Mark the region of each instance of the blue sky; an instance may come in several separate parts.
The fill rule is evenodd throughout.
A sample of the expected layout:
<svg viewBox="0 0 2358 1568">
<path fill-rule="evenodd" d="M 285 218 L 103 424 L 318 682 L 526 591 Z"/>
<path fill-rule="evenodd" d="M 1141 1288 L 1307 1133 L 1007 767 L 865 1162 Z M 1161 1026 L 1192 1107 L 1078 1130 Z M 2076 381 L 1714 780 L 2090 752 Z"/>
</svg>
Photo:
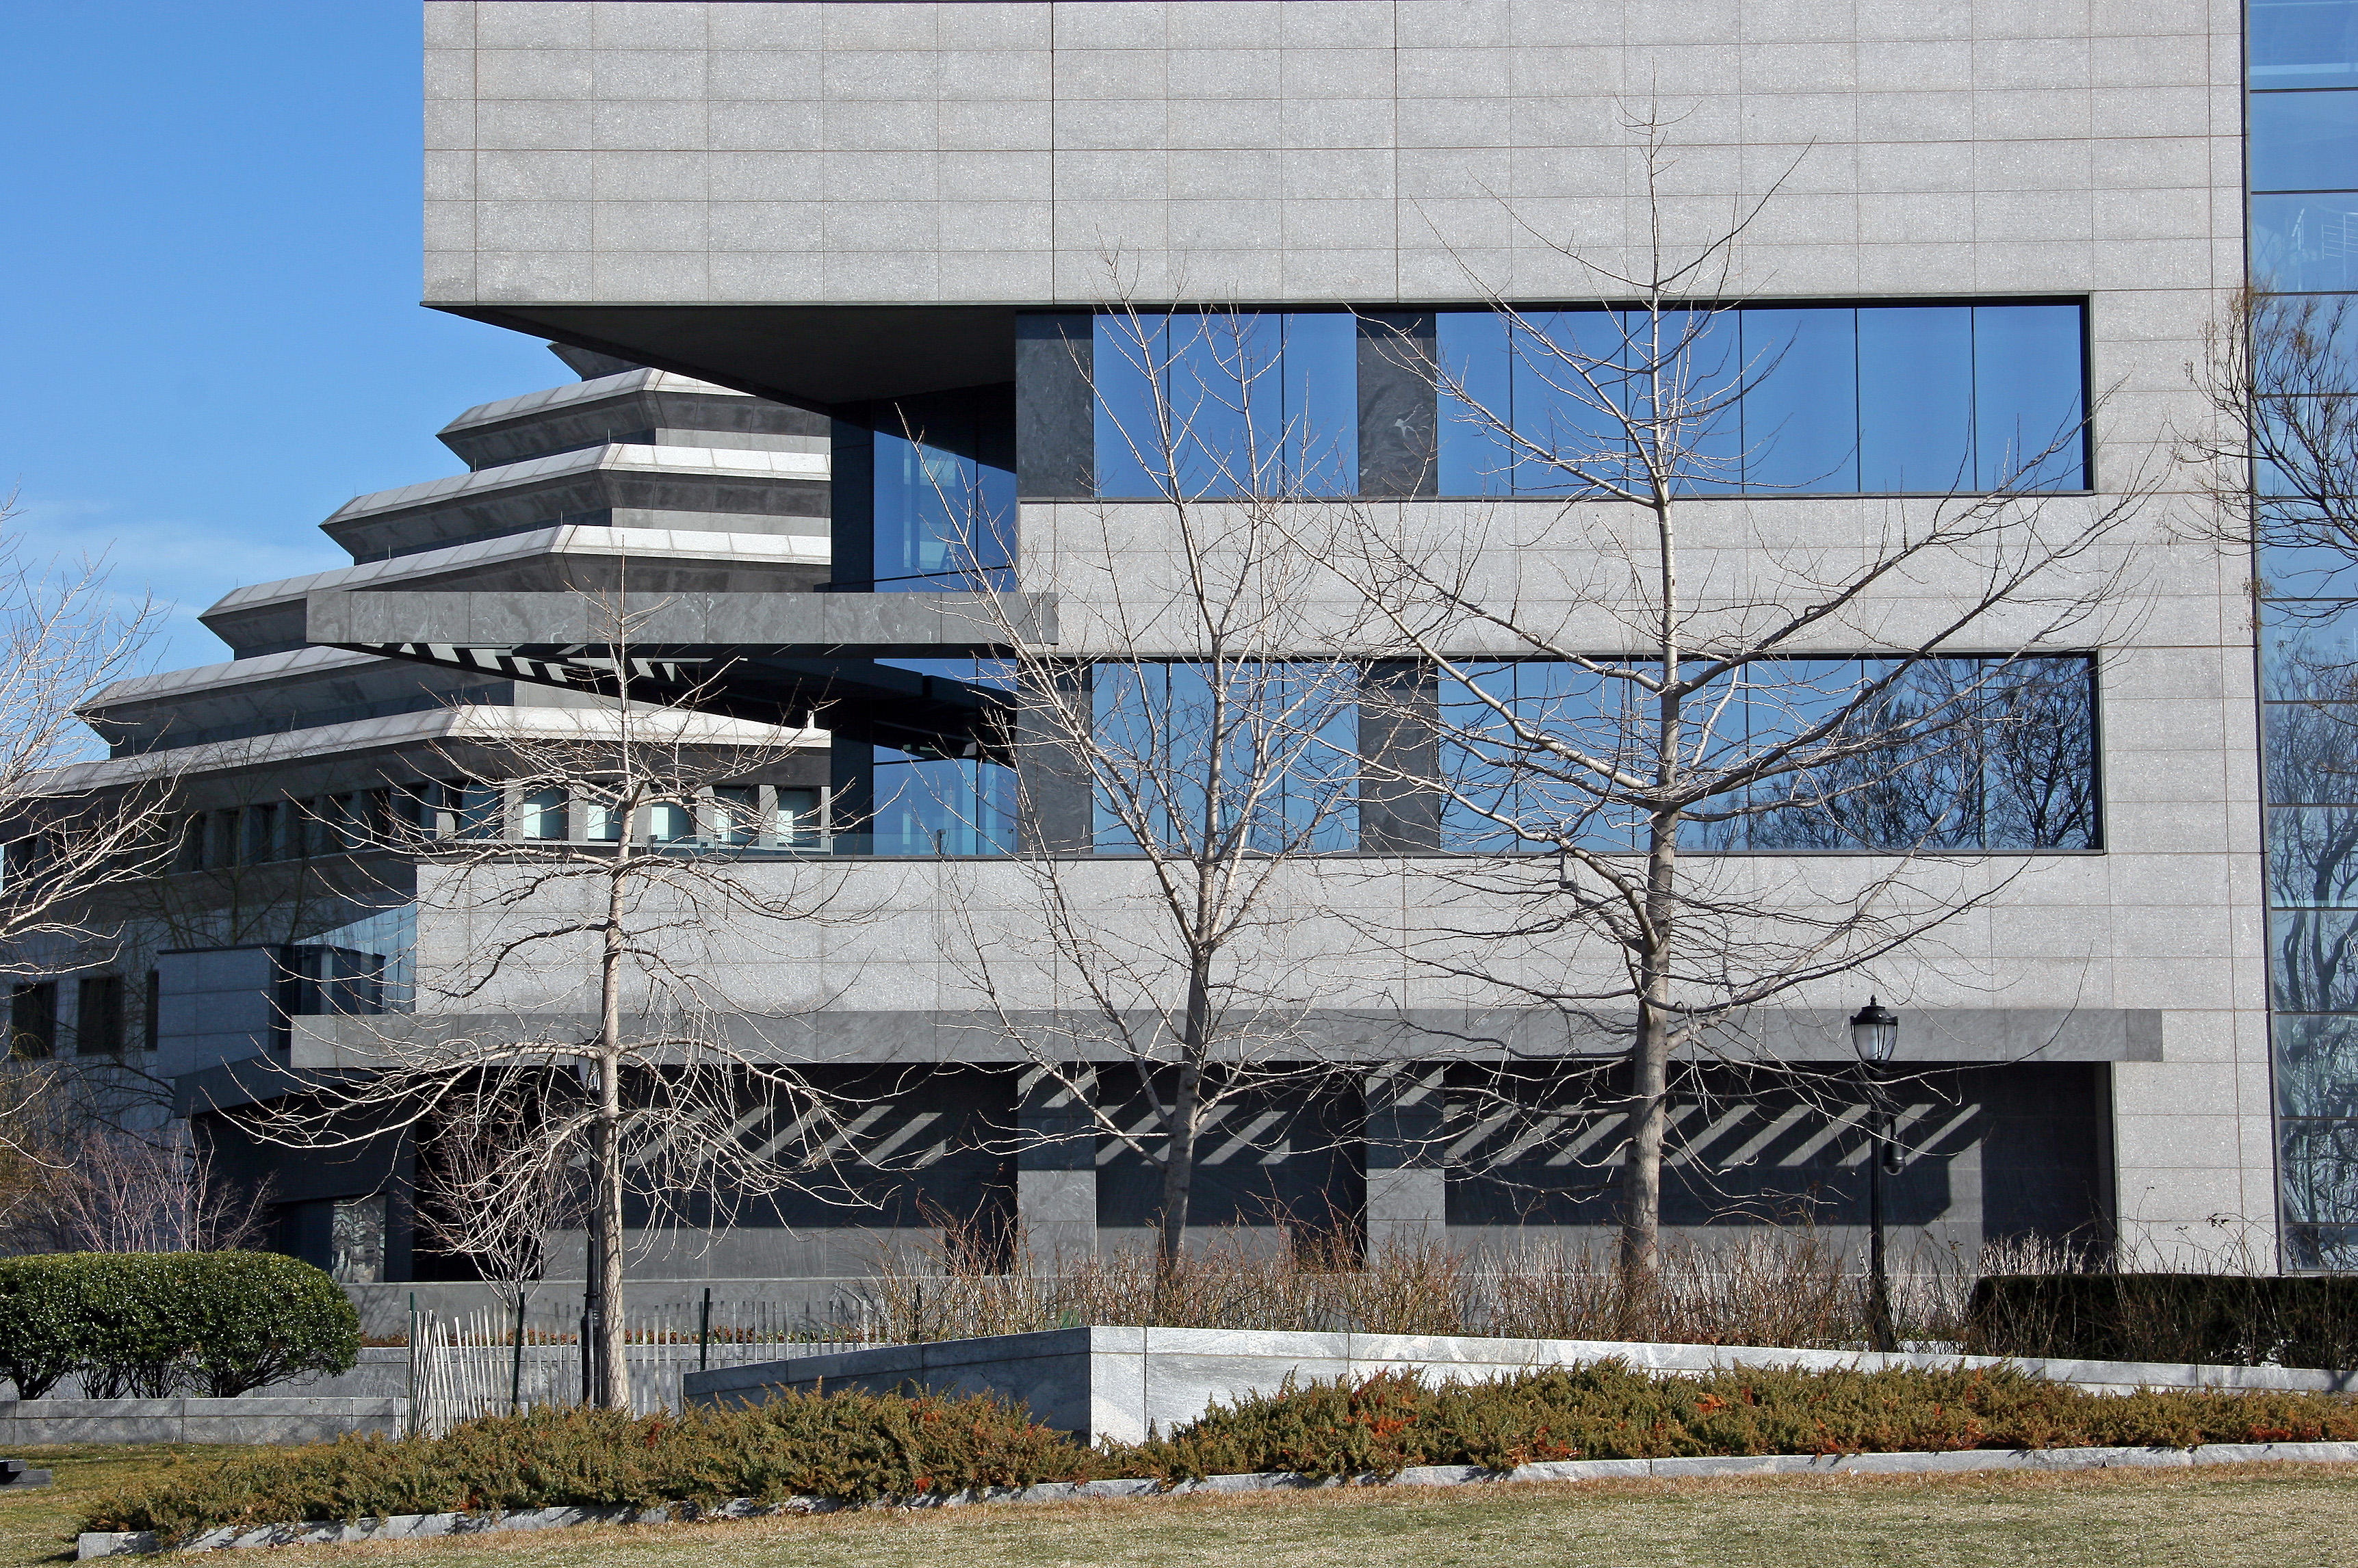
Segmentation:
<svg viewBox="0 0 2358 1568">
<path fill-rule="evenodd" d="M 156 667 L 213 662 L 227 653 L 193 618 L 229 588 L 344 562 L 316 525 L 349 496 L 460 470 L 431 434 L 463 406 L 571 379 L 538 341 L 419 308 L 420 9 L 414 0 L 0 0 L 0 57 L 9 63 L 0 127 L 0 493 L 18 489 L 18 526 L 37 552 L 107 551 L 120 588 L 174 606 Z"/>
</svg>

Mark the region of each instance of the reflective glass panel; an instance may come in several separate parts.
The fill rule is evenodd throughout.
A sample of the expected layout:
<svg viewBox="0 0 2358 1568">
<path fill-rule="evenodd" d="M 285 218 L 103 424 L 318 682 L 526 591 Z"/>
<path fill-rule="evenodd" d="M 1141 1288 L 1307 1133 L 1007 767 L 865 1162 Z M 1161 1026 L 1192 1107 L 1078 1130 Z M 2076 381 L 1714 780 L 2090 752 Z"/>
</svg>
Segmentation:
<svg viewBox="0 0 2358 1568">
<path fill-rule="evenodd" d="M 2277 908 L 2358 908 L 2358 807 L 2344 806 L 2277 806 L 2266 812 L 2270 903 Z"/>
<path fill-rule="evenodd" d="M 1982 491 L 2085 489 L 2081 308 L 2076 305 L 1982 305 L 1974 308 L 1974 365 L 1975 487 Z"/>
<path fill-rule="evenodd" d="M 2094 849 L 2100 842 L 2100 806 L 2093 665 L 2084 658 L 2022 660 L 1990 670 L 1983 687 L 1980 748 L 1985 773 L 1983 845 L 1991 849 Z"/>
<path fill-rule="evenodd" d="M 1168 319 L 1160 315 L 1099 314 L 1093 320 L 1092 373 L 1095 399 L 1094 449 L 1098 495 L 1110 497 L 1154 497 L 1170 490 L 1168 452 L 1173 436 L 1168 424 L 1168 410 L 1158 392 L 1169 353 Z"/>
<path fill-rule="evenodd" d="M 2358 90 L 2253 93 L 2248 103 L 2248 178 L 2254 191 L 2307 191 L 2345 189 L 2358 183 Z"/>
<path fill-rule="evenodd" d="M 1864 491 L 1945 493 L 1970 487 L 1975 473 L 1971 453 L 1974 421 L 1972 313 L 1953 307 L 1881 306 L 1858 308 L 1859 478 Z"/>
<path fill-rule="evenodd" d="M 781 788 L 775 791 L 774 818 L 773 831 L 779 843 L 801 847 L 817 844 L 821 829 L 821 792 L 816 788 Z"/>
<path fill-rule="evenodd" d="M 1512 416 L 1511 383 L 1506 318 L 1494 310 L 1438 312 L 1436 319 L 1436 350 L 1440 363 L 1437 478 L 1439 493 L 1450 496 L 1505 495 L 1511 492 L 1514 454 L 1508 432 Z"/>
<path fill-rule="evenodd" d="M 1628 407 L 1639 394 L 1628 371 L 1643 353 L 1625 338 L 1629 314 L 1597 309 L 1529 313 L 1509 327 L 1511 420 L 1516 438 L 1512 486 L 1518 495 L 1585 496 L 1632 483 L 1631 449 L 1617 410 Z"/>
<path fill-rule="evenodd" d="M 659 844 L 697 838 L 694 811 L 686 804 L 665 801 L 646 807 L 647 841 Z"/>
<path fill-rule="evenodd" d="M 2250 252 L 2254 283 L 2261 287 L 2287 292 L 2338 291 L 2358 288 L 2358 194 L 2255 196 L 2250 200 Z"/>
<path fill-rule="evenodd" d="M 2351 0 L 2253 0 L 2248 11 L 2248 68 L 2251 85 L 2255 88 L 2331 87 L 2358 85 L 2358 4 Z"/>
<path fill-rule="evenodd" d="M 1136 852 L 1143 843 L 1181 857 L 1224 853 L 1238 847 L 1259 852 L 1342 852 L 1357 848 L 1356 673 L 1338 664 L 1098 664 L 1092 676 L 1097 773 L 1096 839 L 1100 851 Z"/>
<path fill-rule="evenodd" d="M 1284 459 L 1289 492 L 1310 495 L 1351 495 L 1358 490 L 1357 322 L 1348 311 L 1292 313 L 1284 317 L 1283 378 L 1285 419 Z"/>
<path fill-rule="evenodd" d="M 1282 319 L 1274 316 L 1210 312 L 1175 315 L 1168 319 L 1169 357 L 1165 375 L 1178 492 L 1186 497 L 1282 493 L 1284 482 L 1282 462 L 1284 426 Z"/>
<path fill-rule="evenodd" d="M 1246 495 L 1350 494 L 1357 489 L 1356 319 L 1346 312 L 1281 314 L 1209 311 L 1149 315 L 1099 314 L 1092 326 L 1098 493 L 1110 497 L 1218 498 Z"/>
<path fill-rule="evenodd" d="M 2333 910 L 2276 910 L 2269 916 L 2273 998 L 2278 1010 L 2292 1013 L 2358 1011 L 2358 912 Z"/>
<path fill-rule="evenodd" d="M 500 785 L 469 782 L 456 791 L 456 831 L 461 838 L 497 838 L 504 836 L 505 790 Z"/>
<path fill-rule="evenodd" d="M 1011 466 L 1011 401 L 991 389 L 912 399 L 892 406 L 874 437 L 875 584 L 879 591 L 961 591 L 1009 585 L 1016 535 L 1016 486 Z"/>
<path fill-rule="evenodd" d="M 1744 373 L 1749 383 L 1741 409 L 1746 484 L 1758 492 L 1843 493 L 1858 489 L 1858 428 L 1856 310 L 1831 308 L 1802 309 L 1753 308 L 1740 311 Z"/>
<path fill-rule="evenodd" d="M 881 746 L 875 748 L 872 781 L 874 816 L 866 830 L 872 838 L 872 852 L 881 856 L 992 855 L 1011 853 L 1014 850 L 1016 798 L 1012 770 L 988 759 L 923 757 Z M 893 659 L 878 662 L 939 679 L 986 686 L 1003 683 L 1010 677 L 1002 662 L 968 659 Z"/>
<path fill-rule="evenodd" d="M 1754 775 L 1697 806 L 1682 840 L 1695 850 L 2085 849 L 2100 842 L 2092 666 L 2080 658 L 1928 660 L 1898 671 L 1879 660 L 1763 660 L 1713 681 L 1686 701 L 1681 752 L 1694 769 Z M 1541 841 L 1567 841 L 1602 849 L 1635 848 L 1644 825 L 1634 806 L 1599 801 L 1605 773 L 1643 769 L 1652 752 L 1656 710 L 1638 685 L 1569 662 L 1525 661 L 1463 667 L 1441 679 L 1444 849 L 1499 851 Z"/>
<path fill-rule="evenodd" d="M 1645 733 L 1637 718 L 1646 694 L 1632 681 L 1566 662 L 1533 660 L 1464 665 L 1441 676 L 1439 697 L 1443 741 L 1440 771 L 1447 790 L 1443 806 L 1442 845 L 1444 849 L 1498 852 L 1557 841 L 1601 850 L 1626 850 L 1637 845 L 1637 822 L 1629 812 L 1599 800 L 1600 777 L 1613 770 L 1638 764 Z"/>
<path fill-rule="evenodd" d="M 2266 786 L 2270 803 L 2277 805 L 2348 805 L 2358 801 L 2358 704 L 2346 703 L 2270 703 L 2263 711 L 2263 746 Z"/>
<path fill-rule="evenodd" d="M 2264 697 L 2276 701 L 2334 702 L 2358 699 L 2358 601 L 2336 600 L 2278 600 L 2262 603 L 2260 617 L 2261 667 Z"/>
<path fill-rule="evenodd" d="M 1675 472 L 1674 492 L 1691 494 L 1728 494 L 1740 491 L 1743 478 L 1743 438 L 1738 396 L 1746 382 L 1739 310 L 1665 312 L 1650 324 L 1642 313 L 1625 316 L 1639 356 L 1633 363 L 1656 367 L 1650 375 L 1641 375 L 1633 388 L 1632 408 L 1662 421 L 1657 442 L 1662 449 L 1658 464 Z"/>
<path fill-rule="evenodd" d="M 753 844 L 759 833 L 758 790 L 752 786 L 719 786 L 714 789 L 708 808 L 711 818 L 711 837 L 719 843 L 732 846 Z"/>
<path fill-rule="evenodd" d="M 882 856 L 996 855 L 1013 851 L 1015 799 L 1011 770 L 987 760 L 962 758 L 920 758 L 880 746 L 874 750 L 873 853 Z"/>
<path fill-rule="evenodd" d="M 519 801 L 519 833 L 523 838 L 534 840 L 563 840 L 568 837 L 567 794 L 562 788 L 550 788 L 528 793 Z"/>
<path fill-rule="evenodd" d="M 2337 600 L 2358 597 L 2358 555 L 2329 543 L 2264 543 L 2255 554 L 2261 593 L 2267 598 L 2292 600 Z M 2290 508 L 2271 508 L 2283 517 Z M 2285 525 L 2288 535 L 2293 532 L 2288 517 Z"/>
</svg>

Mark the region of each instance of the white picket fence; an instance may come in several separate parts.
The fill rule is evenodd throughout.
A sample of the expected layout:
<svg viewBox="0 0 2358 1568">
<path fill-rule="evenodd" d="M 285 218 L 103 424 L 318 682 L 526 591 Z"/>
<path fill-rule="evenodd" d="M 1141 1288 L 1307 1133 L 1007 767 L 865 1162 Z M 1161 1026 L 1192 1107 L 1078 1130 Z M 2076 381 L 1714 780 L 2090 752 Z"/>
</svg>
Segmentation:
<svg viewBox="0 0 2358 1568">
<path fill-rule="evenodd" d="M 411 1334 L 409 1431 L 439 1436 L 466 1420 L 583 1400 L 584 1382 L 579 1336 L 524 1326 L 512 1313 L 488 1308 L 466 1314 L 417 1313 Z M 642 1415 L 680 1408 L 682 1375 L 690 1371 L 867 1348 L 876 1340 L 815 1338 L 806 1323 L 795 1324 L 767 1303 L 717 1303 L 708 1325 L 698 1308 L 626 1314 L 624 1359 L 633 1411 Z"/>
</svg>

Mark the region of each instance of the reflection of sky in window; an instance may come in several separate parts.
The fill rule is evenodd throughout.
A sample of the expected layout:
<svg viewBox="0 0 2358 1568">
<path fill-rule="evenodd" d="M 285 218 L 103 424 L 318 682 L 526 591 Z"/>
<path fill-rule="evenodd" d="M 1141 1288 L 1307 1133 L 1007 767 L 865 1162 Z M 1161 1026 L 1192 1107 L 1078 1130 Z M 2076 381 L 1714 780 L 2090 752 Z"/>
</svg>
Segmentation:
<svg viewBox="0 0 2358 1568">
<path fill-rule="evenodd" d="M 2353 694 L 2353 678 L 2358 676 L 2358 603 L 2336 600 L 2274 600 L 2260 606 L 2260 632 L 2263 697 L 2283 701 L 2347 700 Z"/>
<path fill-rule="evenodd" d="M 2351 959 L 2358 878 L 2358 704 L 2350 703 L 2358 643 L 2358 607 L 2331 598 L 2358 591 L 2358 569 L 2331 518 L 2311 516 L 2307 503 L 2266 500 L 2301 488 L 2264 466 L 2255 477 L 2263 498 L 2262 526 L 2283 542 L 2262 546 L 2255 564 L 2262 594 L 2291 600 L 2263 603 L 2260 629 L 2264 696 L 2262 717 L 2270 919 L 2271 1023 L 2280 1143 L 2278 1159 L 2288 1264 L 2299 1269 L 2358 1267 L 2358 1018 L 2343 1011 L 2358 1006 Z M 2255 92 L 2247 100 L 2248 180 L 2252 191 L 2337 192 L 2358 185 L 2358 92 Z M 2277 290 L 2322 292 L 2358 288 L 2358 194 L 2256 195 L 2248 200 L 2252 281 Z M 2247 12 L 2248 84 L 2255 89 L 2358 88 L 2358 5 L 2347 0 L 2254 0 Z"/>
<path fill-rule="evenodd" d="M 881 744 L 872 750 L 872 819 L 863 827 L 878 856 L 990 855 L 1011 853 L 1015 847 L 1015 787 L 1012 771 L 1000 762 L 976 758 L 921 758 Z M 1005 686 L 1012 677 L 1006 661 L 966 659 L 885 659 L 878 663 L 937 678 L 971 684 Z M 860 825 L 848 823 L 854 844 L 864 830 Z"/>
<path fill-rule="evenodd" d="M 1353 673 L 1346 666 L 1322 664 L 1227 665 L 1174 662 L 1137 664 L 1101 663 L 1093 668 L 1092 697 L 1098 765 L 1115 777 L 1101 782 L 1095 806 L 1096 843 L 1102 852 L 1137 852 L 1141 826 L 1162 850 L 1184 856 L 1218 849 L 1239 827 L 1253 851 L 1342 852 L 1357 848 L 1357 825 L 1350 796 L 1357 784 L 1357 719 Z"/>
<path fill-rule="evenodd" d="M 988 586 L 1011 587 L 1017 514 L 1016 478 L 991 439 L 987 422 L 996 408 L 985 395 L 968 394 L 911 401 L 873 435 L 875 579 L 882 591 L 957 591 Z"/>
<path fill-rule="evenodd" d="M 2358 89 L 2314 92 L 2255 93 L 2249 101 L 2247 160 L 2250 189 L 2255 191 L 2308 191 L 2345 189 L 2358 182 Z"/>
<path fill-rule="evenodd" d="M 2358 5 L 2350 0 L 2253 0 L 2247 14 L 2250 84 L 2258 89 L 2358 86 Z"/>
<path fill-rule="evenodd" d="M 1102 496 L 1151 498 L 1174 492 L 1179 498 L 1352 494 L 1357 488 L 1357 319 L 1347 312 L 1238 313 L 1215 312 L 1096 316 L 1093 327 L 1097 491 Z"/>
<path fill-rule="evenodd" d="M 1709 316 L 1670 313 L 1660 324 L 1661 351 L 1636 339 L 1648 329 L 1642 313 L 1575 310 L 1531 313 L 1512 330 L 1497 311 L 1440 311 L 1435 340 L 1443 374 L 1437 478 L 1442 495 L 1590 495 L 1607 486 L 1645 487 L 1623 427 L 1600 402 L 1645 416 L 1650 379 L 1638 371 L 1653 362 L 1697 421 L 1678 434 L 1688 454 L 1673 467 L 1681 492 L 1821 493 L 2084 489 L 2084 353 L 2080 305 L 1744 308 Z M 1740 381 L 1750 384 L 1735 409 L 1704 413 Z"/>
<path fill-rule="evenodd" d="M 2255 282 L 2266 287 L 2294 291 L 2337 291 L 2358 287 L 2358 195 L 2292 196 L 2255 196 L 2251 200 L 2250 244 Z"/>
</svg>

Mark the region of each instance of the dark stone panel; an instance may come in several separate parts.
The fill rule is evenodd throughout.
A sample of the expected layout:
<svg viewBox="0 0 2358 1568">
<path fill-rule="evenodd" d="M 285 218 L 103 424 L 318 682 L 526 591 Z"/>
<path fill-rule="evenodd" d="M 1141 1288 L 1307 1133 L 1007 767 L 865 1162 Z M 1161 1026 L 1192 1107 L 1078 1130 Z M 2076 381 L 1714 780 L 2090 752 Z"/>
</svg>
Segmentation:
<svg viewBox="0 0 2358 1568">
<path fill-rule="evenodd" d="M 1016 326 L 1016 469 L 1019 495 L 1044 499 L 1087 498 L 1095 492 L 1091 317 L 1085 313 L 1019 316 Z"/>
<path fill-rule="evenodd" d="M 1365 1169 L 1374 1171 L 1439 1168 L 1442 1161 L 1447 1120 L 1446 1068 L 1404 1064 L 1374 1072 L 1365 1079 Z"/>
<path fill-rule="evenodd" d="M 1371 854 L 1438 849 L 1444 795 L 1438 788 L 1414 782 L 1439 779 L 1438 677 L 1431 666 L 1413 661 L 1383 661 L 1370 664 L 1362 678 L 1365 697 L 1360 708 L 1359 731 L 1363 752 L 1373 765 L 1362 776 L 1359 798 L 1360 849 Z"/>
<path fill-rule="evenodd" d="M 1015 308 L 1004 305 L 438 305 L 437 308 L 625 360 L 665 369 L 784 403 L 818 409 L 935 391 L 1007 383 L 1012 376 Z"/>
<path fill-rule="evenodd" d="M 1363 1108 L 1357 1087 L 1337 1083 L 1319 1090 L 1295 1085 L 1245 1093 L 1199 1138 L 1189 1213 L 1190 1227 L 1288 1225 L 1313 1235 L 1356 1227 L 1365 1207 L 1365 1170 L 1362 1156 Z M 1098 1218 L 1100 1228 L 1152 1227 L 1162 1206 L 1163 1168 L 1109 1137 L 1097 1139 Z M 1133 1069 L 1122 1065 L 1099 1071 L 1099 1104 L 1110 1106 L 1120 1126 L 1137 1127 L 1152 1116 L 1148 1100 Z"/>
<path fill-rule="evenodd" d="M 1002 1149 L 1017 1113 L 1018 1075 L 1005 1069 L 953 1066 L 915 1073 L 898 1070 L 809 1068 L 804 1076 L 839 1122 L 857 1124 L 840 1141 L 832 1162 L 814 1168 L 794 1189 L 772 1195 L 681 1194 L 671 1206 L 677 1222 L 695 1229 L 721 1225 L 755 1229 L 851 1227 L 966 1228 L 1003 1233 L 1012 1221 L 1011 1167 Z M 792 1124 L 804 1104 L 773 1086 L 749 1086 L 742 1103 L 752 1115 L 765 1099 L 773 1108 L 752 1132 L 776 1134 Z M 640 1228 L 659 1217 L 644 1202 L 626 1203 L 625 1224 Z"/>
<path fill-rule="evenodd" d="M 875 443 L 870 409 L 863 405 L 831 421 L 830 498 L 834 570 L 838 579 L 846 583 L 868 583 L 873 579 L 876 546 L 874 492 Z"/>
<path fill-rule="evenodd" d="M 1038 1171 L 1087 1171 L 1094 1169 L 1097 1140 L 1091 1110 L 1059 1081 L 1038 1068 L 1021 1069 L 1015 1109 L 1015 1158 L 1021 1169 Z M 1076 1079 L 1086 1084 L 1090 1075 L 1086 1068 L 1076 1070 Z"/>
<path fill-rule="evenodd" d="M 1360 492 L 1371 496 L 1431 496 L 1437 493 L 1435 319 L 1432 312 L 1368 314 L 1359 318 L 1357 355 Z"/>
<path fill-rule="evenodd" d="M 1094 847 L 1094 792 L 1087 762 L 1067 734 L 1032 702 L 1025 702 L 1018 709 L 1015 762 L 1019 795 L 1019 831 L 1025 852 L 1082 852 Z M 1092 667 L 1085 663 L 1057 667 L 1052 677 L 1062 688 L 1058 700 L 1072 705 L 1066 711 L 1089 711 Z"/>
<path fill-rule="evenodd" d="M 874 809 L 874 744 L 834 734 L 829 749 L 830 827 L 837 833 L 864 834 L 872 831 L 871 821 Z"/>
<path fill-rule="evenodd" d="M 1898 1131 L 1909 1162 L 1885 1183 L 1886 1217 L 1893 1227 L 1965 1226 L 1986 1237 L 2103 1237 L 2110 1227 L 2108 1102 L 2103 1065 L 2067 1063 L 1945 1068 L 1898 1074 L 1888 1091 L 1895 1105 L 1918 1110 Z M 1678 1228 L 1778 1223 L 1850 1227 L 1866 1223 L 1869 1177 L 1863 1125 L 1840 1119 L 1861 1103 L 1854 1076 L 1835 1067 L 1812 1072 L 1803 1080 L 1735 1067 L 1689 1069 L 1676 1085 L 1663 1196 L 1663 1223 Z M 1591 1135 L 1622 1118 L 1615 1069 L 1531 1078 L 1504 1096 L 1497 1077 L 1476 1079 L 1460 1069 L 1452 1092 L 1453 1133 L 1462 1141 L 1486 1121 L 1496 1124 L 1464 1146 L 1447 1183 L 1451 1226 L 1542 1225 L 1607 1227 L 1617 1220 L 1619 1126 Z"/>
</svg>

